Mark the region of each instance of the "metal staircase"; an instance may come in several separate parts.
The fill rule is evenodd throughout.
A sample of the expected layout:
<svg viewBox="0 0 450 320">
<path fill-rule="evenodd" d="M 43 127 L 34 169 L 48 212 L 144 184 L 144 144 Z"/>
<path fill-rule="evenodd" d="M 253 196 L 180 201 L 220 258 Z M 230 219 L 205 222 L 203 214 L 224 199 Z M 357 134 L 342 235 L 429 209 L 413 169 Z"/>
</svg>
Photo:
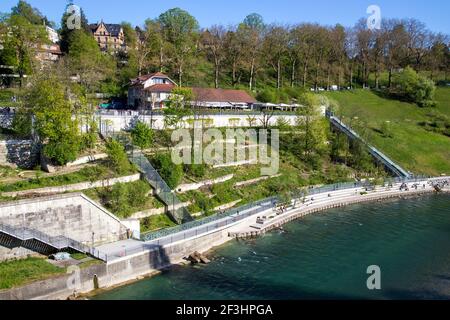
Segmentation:
<svg viewBox="0 0 450 320">
<path fill-rule="evenodd" d="M 358 140 L 362 141 L 368 148 L 369 153 L 378 161 L 382 163 L 386 168 L 396 176 L 403 178 L 411 178 L 412 174 L 408 172 L 401 167 L 384 154 L 369 144 L 360 137 L 356 132 L 346 125 L 330 111 L 326 111 L 326 117 L 330 120 L 331 124 L 335 127 L 340 131 L 345 134 L 351 139 Z"/>
<path fill-rule="evenodd" d="M 186 208 L 167 184 L 143 153 L 135 148 L 132 143 L 130 138 L 126 135 L 122 134 L 117 134 L 112 137 L 122 143 L 125 147 L 130 161 L 137 166 L 146 179 L 155 191 L 156 196 L 166 205 L 166 209 L 173 221 L 180 225 L 194 220 Z"/>
<path fill-rule="evenodd" d="M 50 236 L 42 232 L 28 228 L 11 226 L 0 222 L 0 245 L 10 248 L 19 247 L 23 247 L 39 253 L 47 255 L 68 249 L 72 249 L 79 252 L 89 254 L 106 261 L 104 257 L 97 250 L 72 239 L 62 236 Z"/>
</svg>

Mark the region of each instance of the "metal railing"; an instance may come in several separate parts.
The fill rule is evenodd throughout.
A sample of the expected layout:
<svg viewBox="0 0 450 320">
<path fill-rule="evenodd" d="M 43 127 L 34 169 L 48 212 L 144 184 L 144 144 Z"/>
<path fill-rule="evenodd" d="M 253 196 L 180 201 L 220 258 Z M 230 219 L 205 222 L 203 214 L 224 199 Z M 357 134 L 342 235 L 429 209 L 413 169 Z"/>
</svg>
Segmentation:
<svg viewBox="0 0 450 320">
<path fill-rule="evenodd" d="M 202 219 L 193 221 L 174 227 L 142 234 L 140 238 L 144 241 L 158 241 L 154 244 L 163 245 L 162 238 L 169 237 L 170 235 L 170 243 L 206 233 L 246 218 L 257 213 L 264 211 L 271 208 L 277 203 L 278 199 L 276 196 L 258 201 L 256 201 L 240 207 L 228 210 L 223 213 L 218 213 Z"/>
<path fill-rule="evenodd" d="M 330 119 L 331 123 L 341 131 L 352 139 L 356 139 L 362 141 L 368 148 L 371 155 L 376 159 L 385 165 L 385 167 L 389 169 L 392 173 L 399 177 L 403 177 L 407 178 L 411 177 L 411 174 L 405 170 L 403 168 L 393 161 L 387 156 L 371 145 L 362 139 L 355 131 L 345 124 L 331 112 L 327 110 L 326 116 Z"/>
<path fill-rule="evenodd" d="M 59 236 L 50 236 L 40 231 L 28 228 L 22 227 L 17 227 L 11 226 L 0 222 L 0 232 L 6 234 L 23 242 L 31 240 L 36 240 L 51 247 L 52 247 L 58 251 L 65 249 L 72 249 L 84 253 L 89 254 L 101 260 L 106 261 L 106 255 L 99 251 L 98 249 L 92 248 L 77 241 L 61 235 Z"/>
<path fill-rule="evenodd" d="M 203 219 L 190 222 L 175 227 L 142 234 L 141 238 L 144 242 L 136 246 L 123 249 L 113 253 L 108 254 L 108 261 L 120 258 L 129 255 L 151 250 L 155 250 L 163 246 L 169 245 L 173 243 L 191 238 L 201 236 L 233 224 L 247 218 L 271 209 L 274 210 L 281 200 L 276 196 L 253 202 L 243 206 L 229 210 L 221 214 L 216 214 Z M 311 196 L 326 193 L 333 191 L 339 191 L 357 188 L 373 187 L 372 182 L 350 182 L 348 183 L 340 183 L 305 189 L 304 196 Z M 384 181 L 384 184 L 388 184 L 409 183 L 423 181 L 429 179 L 426 177 L 417 176 L 410 178 L 390 178 Z"/>
<path fill-rule="evenodd" d="M 135 148 L 130 139 L 129 136 L 122 134 L 115 134 L 113 137 L 124 145 L 128 152 L 128 156 L 131 162 L 137 166 L 154 190 L 156 194 L 166 206 L 168 212 L 171 216 L 173 220 L 179 224 L 182 224 L 194 220 L 187 209 L 172 190 L 167 184 L 143 153 Z"/>
</svg>

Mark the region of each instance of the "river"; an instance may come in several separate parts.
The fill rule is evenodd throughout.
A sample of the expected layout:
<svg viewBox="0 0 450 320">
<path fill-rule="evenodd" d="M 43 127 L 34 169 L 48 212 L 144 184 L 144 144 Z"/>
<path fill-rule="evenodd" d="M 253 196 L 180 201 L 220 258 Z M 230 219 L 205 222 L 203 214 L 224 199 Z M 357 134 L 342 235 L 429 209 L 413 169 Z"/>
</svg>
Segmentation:
<svg viewBox="0 0 450 320">
<path fill-rule="evenodd" d="M 185 266 L 176 266 L 170 270 L 152 278 L 147 279 L 97 295 L 93 299 L 218 299 L 232 300 L 239 299 L 450 299 L 450 195 L 445 194 L 370 203 L 329 210 L 318 214 L 313 214 L 284 226 L 284 231 L 273 231 L 257 239 L 241 241 L 233 240 L 210 253 L 211 263 L 207 265 Z M 381 290 L 367 290 L 367 267 L 373 265 L 379 266 L 381 271 Z"/>
</svg>

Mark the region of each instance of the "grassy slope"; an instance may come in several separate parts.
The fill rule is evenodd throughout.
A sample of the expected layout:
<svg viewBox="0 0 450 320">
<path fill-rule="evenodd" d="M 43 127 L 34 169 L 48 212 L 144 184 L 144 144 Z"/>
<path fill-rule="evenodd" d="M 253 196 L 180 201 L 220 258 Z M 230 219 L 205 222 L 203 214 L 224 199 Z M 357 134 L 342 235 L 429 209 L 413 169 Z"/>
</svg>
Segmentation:
<svg viewBox="0 0 450 320">
<path fill-rule="evenodd" d="M 369 138 L 370 142 L 404 167 L 412 172 L 431 175 L 450 174 L 450 138 L 440 134 L 427 131 L 418 125 L 419 121 L 426 120 L 429 109 L 422 109 L 413 104 L 383 98 L 368 90 L 357 90 L 353 92 L 337 92 L 326 94 L 339 102 L 341 107 L 341 112 L 344 117 L 344 121 L 350 122 L 350 118 L 357 117 L 367 123 L 370 129 L 380 128 L 381 122 L 390 121 L 393 138 L 386 138 L 373 129 Z M 439 112 L 450 116 L 450 88 L 438 88 L 436 95 L 438 105 L 435 109 Z"/>
<path fill-rule="evenodd" d="M 65 273 L 65 268 L 59 268 L 40 258 L 29 258 L 24 260 L 18 260 L 0 263 L 0 289 L 6 289 L 22 285 L 37 280 L 41 280 L 57 274 Z"/>
</svg>

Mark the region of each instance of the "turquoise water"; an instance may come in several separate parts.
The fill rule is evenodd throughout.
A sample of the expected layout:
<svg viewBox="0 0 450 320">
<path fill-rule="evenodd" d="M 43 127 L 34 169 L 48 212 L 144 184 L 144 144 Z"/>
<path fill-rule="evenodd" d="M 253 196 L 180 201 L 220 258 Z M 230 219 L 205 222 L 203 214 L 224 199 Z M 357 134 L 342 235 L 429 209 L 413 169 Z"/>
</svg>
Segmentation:
<svg viewBox="0 0 450 320">
<path fill-rule="evenodd" d="M 275 231 L 255 240 L 230 242 L 211 253 L 212 264 L 206 265 L 175 267 L 161 275 L 110 291 L 94 298 L 97 299 L 317 299 L 450 299 L 450 195 L 435 195 L 411 199 L 356 205 L 327 211 L 321 214 L 316 214 L 286 225 L 285 232 Z M 381 291 L 371 291 L 366 288 L 367 277 L 366 270 L 369 265 L 378 265 L 381 269 Z"/>
</svg>

